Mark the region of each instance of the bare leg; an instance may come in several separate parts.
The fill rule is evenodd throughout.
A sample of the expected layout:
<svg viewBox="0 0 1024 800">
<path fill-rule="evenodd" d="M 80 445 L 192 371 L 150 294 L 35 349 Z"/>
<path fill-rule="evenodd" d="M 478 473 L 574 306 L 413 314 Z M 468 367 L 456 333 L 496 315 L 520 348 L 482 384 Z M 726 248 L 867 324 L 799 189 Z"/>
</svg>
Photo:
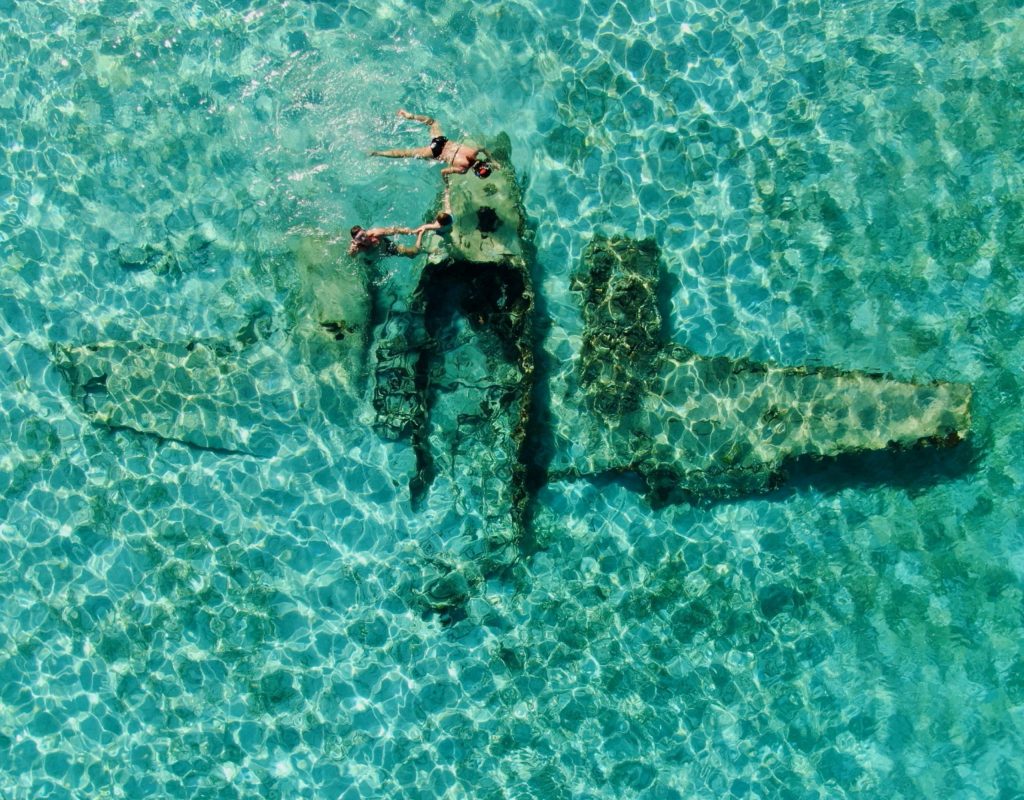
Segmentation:
<svg viewBox="0 0 1024 800">
<path fill-rule="evenodd" d="M 430 128 L 430 134 L 432 138 L 443 136 L 442 129 L 440 123 L 434 119 L 426 115 L 413 114 L 401 108 L 398 112 L 398 116 L 407 119 L 413 120 L 429 126 Z"/>
</svg>

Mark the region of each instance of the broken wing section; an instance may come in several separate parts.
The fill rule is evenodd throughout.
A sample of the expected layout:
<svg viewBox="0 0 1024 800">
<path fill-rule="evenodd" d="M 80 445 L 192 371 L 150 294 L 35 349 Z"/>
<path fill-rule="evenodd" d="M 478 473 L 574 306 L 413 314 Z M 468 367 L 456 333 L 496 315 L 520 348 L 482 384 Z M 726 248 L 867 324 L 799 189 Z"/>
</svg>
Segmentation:
<svg viewBox="0 0 1024 800">
<path fill-rule="evenodd" d="M 363 389 L 372 310 L 366 271 L 336 243 L 308 238 L 297 241 L 290 256 L 295 278 L 281 316 L 268 315 L 255 318 L 233 337 L 170 342 L 150 340 L 94 342 L 82 345 L 52 345 L 53 360 L 69 382 L 71 395 L 94 422 L 113 428 L 127 429 L 205 449 L 264 457 L 275 456 L 286 442 L 323 419 L 340 426 L 353 419 Z"/>
<path fill-rule="evenodd" d="M 925 443 L 951 446 L 966 437 L 970 429 L 971 388 L 967 385 L 945 382 L 914 383 L 880 375 L 832 368 L 790 367 L 723 357 L 705 357 L 665 340 L 657 307 L 658 251 L 653 241 L 638 242 L 624 237 L 596 237 L 585 252 L 583 266 L 574 276 L 574 288 L 582 293 L 584 330 L 576 373 L 556 421 L 556 449 L 550 472 L 552 477 L 628 471 L 640 473 L 659 495 L 675 488 L 703 498 L 767 489 L 786 461 L 803 456 L 823 457 Z"/>
</svg>

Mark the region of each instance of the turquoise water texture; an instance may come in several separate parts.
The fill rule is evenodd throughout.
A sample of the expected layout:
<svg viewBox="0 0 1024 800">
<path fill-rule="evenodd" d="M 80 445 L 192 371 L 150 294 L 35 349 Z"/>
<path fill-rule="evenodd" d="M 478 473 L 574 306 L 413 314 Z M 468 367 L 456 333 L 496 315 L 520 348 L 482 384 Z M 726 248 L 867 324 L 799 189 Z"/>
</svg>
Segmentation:
<svg viewBox="0 0 1024 800">
<path fill-rule="evenodd" d="M 241 0 L 0 0 L 0 797 L 5 798 L 1014 798 L 1024 797 L 1024 546 L 1020 502 L 1024 479 L 1024 16 L 1020 1 L 629 0 L 245 2 Z M 974 433 L 966 448 L 798 465 L 785 487 L 769 495 L 654 509 L 625 481 L 553 482 L 537 496 L 537 546 L 508 577 L 489 580 L 455 625 L 415 613 L 400 594 L 444 521 L 409 506 L 408 447 L 379 438 L 363 397 L 340 426 L 312 408 L 265 457 L 205 449 L 92 422 L 53 363 L 52 348 L 108 341 L 180 342 L 233 336 L 252 319 L 284 319 L 296 241 L 343 241 L 351 224 L 418 224 L 437 193 L 436 167 L 365 158 L 373 147 L 423 145 L 423 128 L 396 119 L 397 107 L 438 115 L 452 134 L 508 131 L 539 253 L 540 293 L 553 322 L 542 345 L 555 365 L 578 344 L 582 321 L 568 278 L 595 230 L 657 237 L 674 289 L 667 301 L 673 338 L 698 352 L 973 383 Z M 162 254 L 159 266 L 125 269 L 124 253 Z M 385 287 L 411 265 L 393 258 L 375 279 Z"/>
</svg>

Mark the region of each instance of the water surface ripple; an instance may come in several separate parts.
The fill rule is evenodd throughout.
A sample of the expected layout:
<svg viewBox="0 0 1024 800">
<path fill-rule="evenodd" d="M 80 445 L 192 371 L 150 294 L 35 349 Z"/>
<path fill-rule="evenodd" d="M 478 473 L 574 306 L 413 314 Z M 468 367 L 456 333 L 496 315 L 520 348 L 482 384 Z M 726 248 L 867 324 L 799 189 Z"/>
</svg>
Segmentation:
<svg viewBox="0 0 1024 800">
<path fill-rule="evenodd" d="M 3 798 L 810 798 L 1019 798 L 1024 784 L 1024 541 L 1020 521 L 1024 315 L 1024 16 L 1016 0 L 923 3 L 629 0 L 298 2 L 115 0 L 0 1 L 0 780 Z M 110 342 L 228 341 L 258 320 L 287 320 L 297 241 L 343 241 L 351 224 L 416 224 L 433 199 L 438 177 L 429 164 L 367 160 L 370 148 L 422 144 L 423 130 L 393 116 L 399 106 L 440 116 L 453 135 L 508 130 L 540 253 L 541 291 L 553 323 L 542 346 L 560 370 L 578 345 L 582 321 L 568 279 L 593 231 L 656 237 L 662 249 L 673 338 L 701 353 L 889 372 L 905 379 L 970 381 L 975 387 L 975 434 L 969 449 L 799 465 L 783 491 L 731 502 L 652 509 L 627 481 L 556 483 L 541 490 L 535 524 L 539 547 L 511 576 L 486 583 L 455 626 L 416 615 L 403 596 L 444 534 L 445 517 L 411 510 L 408 491 L 409 449 L 377 438 L 364 402 L 339 426 L 336 410 L 317 407 L 280 431 L 279 450 L 268 458 L 213 450 L 91 423 L 51 360 L 51 348 Z M 383 288 L 409 266 L 385 262 L 374 280 Z M 257 329 L 271 349 L 290 333 L 271 323 Z M 294 371 L 261 386 L 285 393 L 305 373 Z"/>
</svg>

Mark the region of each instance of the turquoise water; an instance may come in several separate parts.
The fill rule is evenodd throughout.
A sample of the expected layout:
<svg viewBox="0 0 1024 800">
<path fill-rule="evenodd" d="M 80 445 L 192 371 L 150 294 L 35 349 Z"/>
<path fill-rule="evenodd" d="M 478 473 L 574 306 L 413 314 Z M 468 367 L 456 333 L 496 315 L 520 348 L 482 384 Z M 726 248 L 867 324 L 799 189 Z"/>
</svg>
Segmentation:
<svg viewBox="0 0 1024 800">
<path fill-rule="evenodd" d="M 0 264 L 0 796 L 15 798 L 727 798 L 1018 798 L 1024 796 L 1024 540 L 1020 520 L 1024 306 L 1024 17 L 1019 2 L 847 3 L 692 2 L 313 3 L 0 0 Z M 889 372 L 899 377 L 973 383 L 975 432 L 968 448 L 799 465 L 781 491 L 736 501 L 652 509 L 627 481 L 550 483 L 537 496 L 536 545 L 508 578 L 489 580 L 454 626 L 413 612 L 402 593 L 445 530 L 446 517 L 410 508 L 407 446 L 383 442 L 369 426 L 365 398 L 347 410 L 348 425 L 314 402 L 266 457 L 211 450 L 94 424 L 71 397 L 50 348 L 108 341 L 184 341 L 232 336 L 254 319 L 269 319 L 271 349 L 292 290 L 295 241 L 344 240 L 351 224 L 417 224 L 436 195 L 437 174 L 423 163 L 366 160 L 373 147 L 422 145 L 422 129 L 394 117 L 398 107 L 439 115 L 452 133 L 508 131 L 539 253 L 540 292 L 553 321 L 542 346 L 558 366 L 578 343 L 582 322 L 568 278 L 594 230 L 656 236 L 674 288 L 668 302 L 673 338 L 701 353 Z M 403 277 L 410 262 L 394 260 L 375 277 L 382 288 Z"/>
</svg>

